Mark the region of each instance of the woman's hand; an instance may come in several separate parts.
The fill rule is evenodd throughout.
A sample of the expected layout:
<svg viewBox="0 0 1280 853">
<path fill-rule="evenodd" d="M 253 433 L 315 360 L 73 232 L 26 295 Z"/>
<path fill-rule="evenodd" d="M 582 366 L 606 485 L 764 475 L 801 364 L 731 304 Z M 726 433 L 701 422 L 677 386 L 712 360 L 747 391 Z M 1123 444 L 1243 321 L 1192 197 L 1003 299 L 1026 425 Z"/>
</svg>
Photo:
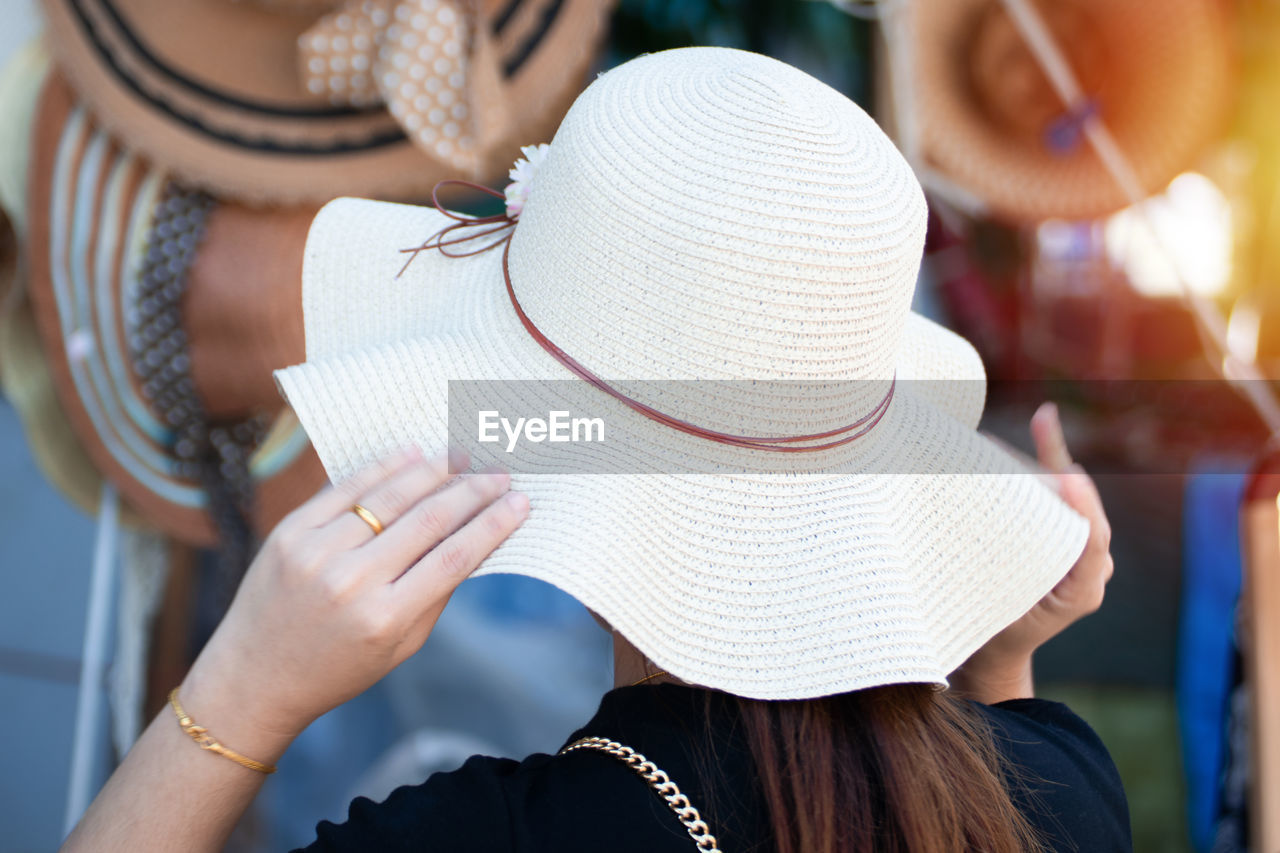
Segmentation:
<svg viewBox="0 0 1280 853">
<path fill-rule="evenodd" d="M 950 677 L 953 687 L 974 699 L 988 703 L 1032 696 L 1031 656 L 1038 647 L 1084 616 L 1096 611 L 1102 604 L 1106 585 L 1113 573 L 1114 564 L 1109 551 L 1111 531 L 1100 497 L 1091 479 L 1071 458 L 1066 446 L 1056 406 L 1047 402 L 1032 416 L 1031 429 L 1040 464 L 1057 476 L 1059 493 L 1068 504 L 1088 520 L 1091 529 L 1084 551 L 1064 578 L 1027 613 L 991 639 Z"/>
<path fill-rule="evenodd" d="M 403 453 L 315 496 L 277 526 L 252 564 L 229 611 L 180 688 L 182 704 L 192 719 L 228 748 L 264 763 L 274 764 L 297 734 L 316 717 L 366 689 L 421 646 L 455 587 L 525 519 L 529 507 L 526 496 L 508 492 L 509 478 L 501 473 L 464 476 L 450 482 L 446 457 L 425 461 L 416 453 Z M 63 851 L 185 851 L 211 853 L 223 849 L 230 832 L 266 778 L 263 774 L 196 747 L 165 708 L 149 725 L 65 843 Z M 380 534 L 350 510 L 357 503 L 371 511 L 384 527 Z"/>
<path fill-rule="evenodd" d="M 192 717 L 237 751 L 271 762 L 313 719 L 364 691 L 422 646 L 455 587 L 525 519 L 529 505 L 526 495 L 510 492 L 506 473 L 467 474 L 449 482 L 447 457 L 425 460 L 414 451 L 381 462 L 339 485 L 325 490 L 290 514 L 274 529 L 250 568 L 227 615 L 196 662 L 181 689 L 182 702 Z M 358 502 L 385 526 L 380 534 L 351 510 Z"/>
</svg>

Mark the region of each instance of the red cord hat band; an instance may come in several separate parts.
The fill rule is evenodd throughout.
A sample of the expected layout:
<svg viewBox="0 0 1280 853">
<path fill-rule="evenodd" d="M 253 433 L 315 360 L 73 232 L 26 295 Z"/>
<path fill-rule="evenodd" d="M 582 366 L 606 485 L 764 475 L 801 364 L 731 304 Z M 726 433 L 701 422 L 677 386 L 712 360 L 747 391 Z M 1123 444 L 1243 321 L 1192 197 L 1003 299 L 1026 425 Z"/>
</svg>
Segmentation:
<svg viewBox="0 0 1280 853">
<path fill-rule="evenodd" d="M 809 452 L 829 449 L 850 443 L 870 432 L 887 412 L 896 388 L 896 376 L 891 382 L 885 395 L 869 413 L 851 424 L 820 433 L 778 437 L 759 437 L 738 435 L 707 429 L 659 411 L 618 391 L 565 352 L 542 333 L 524 311 L 516 295 L 508 267 L 510 240 L 517 220 L 504 213 L 483 217 L 466 216 L 445 209 L 436 195 L 441 186 L 455 183 L 503 200 L 504 195 L 488 187 L 462 180 L 446 180 L 438 183 L 432 191 L 432 200 L 437 210 L 455 221 L 427 239 L 421 246 L 401 250 L 411 254 L 400 273 L 404 272 L 420 252 L 434 248 L 451 258 L 470 257 L 503 245 L 502 265 L 505 284 L 512 307 L 525 330 L 544 350 L 572 373 L 645 417 L 681 432 L 727 445 L 778 452 Z M 448 248 L 500 233 L 501 237 L 477 249 L 456 253 Z M 456 231 L 486 225 L 495 226 L 481 232 L 445 239 Z M 819 444 L 805 444 L 813 441 L 824 441 Z"/>
</svg>

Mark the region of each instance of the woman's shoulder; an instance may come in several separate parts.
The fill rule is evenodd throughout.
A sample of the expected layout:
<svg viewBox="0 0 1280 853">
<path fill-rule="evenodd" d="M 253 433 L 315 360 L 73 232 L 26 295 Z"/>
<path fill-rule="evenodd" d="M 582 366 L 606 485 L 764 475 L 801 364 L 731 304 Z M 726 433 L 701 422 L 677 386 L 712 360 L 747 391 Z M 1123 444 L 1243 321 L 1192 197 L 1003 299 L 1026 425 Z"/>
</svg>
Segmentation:
<svg viewBox="0 0 1280 853">
<path fill-rule="evenodd" d="M 654 853 L 687 849 L 691 842 L 679 820 L 633 769 L 613 755 L 587 750 L 554 755 L 538 753 L 521 760 L 474 756 L 455 771 L 435 774 L 423 783 L 399 788 L 380 804 L 361 797 L 352 803 L 344 823 L 321 822 L 315 843 L 306 849 L 314 853 L 376 849 L 390 851 L 473 850 L 571 853 L 576 850 L 595 850 L 604 844 L 617 853 Z M 616 740 L 647 756 L 671 775 L 697 804 L 709 797 L 695 766 L 698 735 L 707 729 L 691 722 L 703 712 L 702 691 L 650 688 L 613 690 L 605 696 L 595 717 L 568 740 L 591 736 Z"/>
<path fill-rule="evenodd" d="M 1127 851 L 1132 849 L 1127 801 L 1118 770 L 1104 744 L 1092 727 L 1065 704 L 1041 699 L 1018 699 L 991 705 L 973 705 L 990 724 L 996 744 L 1006 758 L 1014 774 L 1012 789 L 1015 800 L 1037 827 L 1054 841 L 1053 849 L 1104 851 Z"/>
<path fill-rule="evenodd" d="M 508 786 L 550 759 L 547 755 L 534 755 L 522 762 L 486 756 L 473 756 L 456 770 L 434 774 L 420 784 L 398 787 L 381 803 L 362 796 L 351 801 L 345 822 L 320 821 L 314 842 L 304 849 L 309 853 L 342 853 L 375 849 L 389 852 L 467 849 L 479 853 L 510 853 L 510 820 L 504 797 Z"/>
<path fill-rule="evenodd" d="M 399 787 L 381 804 L 362 797 L 352 801 L 345 822 L 320 822 L 315 843 L 304 849 L 310 853 L 343 853 L 368 850 L 403 851 L 465 850 L 488 853 L 594 850 L 608 838 L 609 849 L 622 853 L 684 850 L 690 842 L 681 825 L 633 771 L 610 756 L 581 751 L 561 755 L 535 754 L 521 761 L 475 755 L 454 771 L 437 773 L 421 784 Z"/>
</svg>

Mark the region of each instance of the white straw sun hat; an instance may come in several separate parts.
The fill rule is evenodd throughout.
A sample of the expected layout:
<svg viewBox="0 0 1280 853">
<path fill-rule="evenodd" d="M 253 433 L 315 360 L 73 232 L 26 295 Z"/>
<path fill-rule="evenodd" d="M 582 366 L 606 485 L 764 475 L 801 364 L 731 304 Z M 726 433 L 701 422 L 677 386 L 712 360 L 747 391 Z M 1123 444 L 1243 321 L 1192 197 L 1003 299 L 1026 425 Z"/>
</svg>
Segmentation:
<svg viewBox="0 0 1280 853">
<path fill-rule="evenodd" d="M 575 445 L 596 474 L 528 464 L 513 470 L 512 486 L 531 495 L 532 514 L 477 572 L 525 574 L 558 585 L 605 618 L 659 666 L 688 682 L 762 699 L 806 698 L 890 683 L 937 682 L 1054 587 L 1080 554 L 1088 526 L 1035 476 L 974 431 L 986 393 L 981 363 L 966 341 L 909 311 L 925 230 L 926 207 L 917 180 L 891 143 L 863 111 L 831 88 L 776 60 L 732 49 L 690 48 L 641 57 L 600 76 L 574 104 L 538 167 L 509 243 L 463 258 L 424 250 L 398 278 L 407 248 L 452 223 L 437 210 L 350 199 L 328 204 L 312 226 L 303 270 L 307 363 L 277 373 L 280 384 L 335 480 L 401 445 L 440 450 L 447 441 L 450 380 L 513 380 L 524 405 L 554 410 L 566 386 L 583 389 L 614 432 L 607 445 Z M 576 377 L 521 324 L 516 301 L 531 325 L 597 378 L 638 397 L 664 414 L 712 430 L 752 435 L 829 437 L 799 443 L 840 445 L 798 454 L 732 445 L 657 422 Z M 631 380 L 699 380 L 635 386 Z"/>
</svg>

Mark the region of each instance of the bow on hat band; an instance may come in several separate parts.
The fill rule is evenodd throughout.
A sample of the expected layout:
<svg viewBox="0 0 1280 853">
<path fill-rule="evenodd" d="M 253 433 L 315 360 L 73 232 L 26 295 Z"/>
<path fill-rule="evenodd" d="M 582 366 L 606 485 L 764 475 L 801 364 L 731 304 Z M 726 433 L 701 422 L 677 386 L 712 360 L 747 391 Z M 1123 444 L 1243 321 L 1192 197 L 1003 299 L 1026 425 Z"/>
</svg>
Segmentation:
<svg viewBox="0 0 1280 853">
<path fill-rule="evenodd" d="M 298 46 L 303 84 L 314 94 L 327 94 L 332 103 L 363 107 L 384 103 L 415 146 L 431 157 L 463 173 L 479 176 L 487 152 L 507 134 L 509 124 L 498 57 L 487 28 L 473 9 L 456 0 L 346 0 L 300 35 Z"/>
</svg>

